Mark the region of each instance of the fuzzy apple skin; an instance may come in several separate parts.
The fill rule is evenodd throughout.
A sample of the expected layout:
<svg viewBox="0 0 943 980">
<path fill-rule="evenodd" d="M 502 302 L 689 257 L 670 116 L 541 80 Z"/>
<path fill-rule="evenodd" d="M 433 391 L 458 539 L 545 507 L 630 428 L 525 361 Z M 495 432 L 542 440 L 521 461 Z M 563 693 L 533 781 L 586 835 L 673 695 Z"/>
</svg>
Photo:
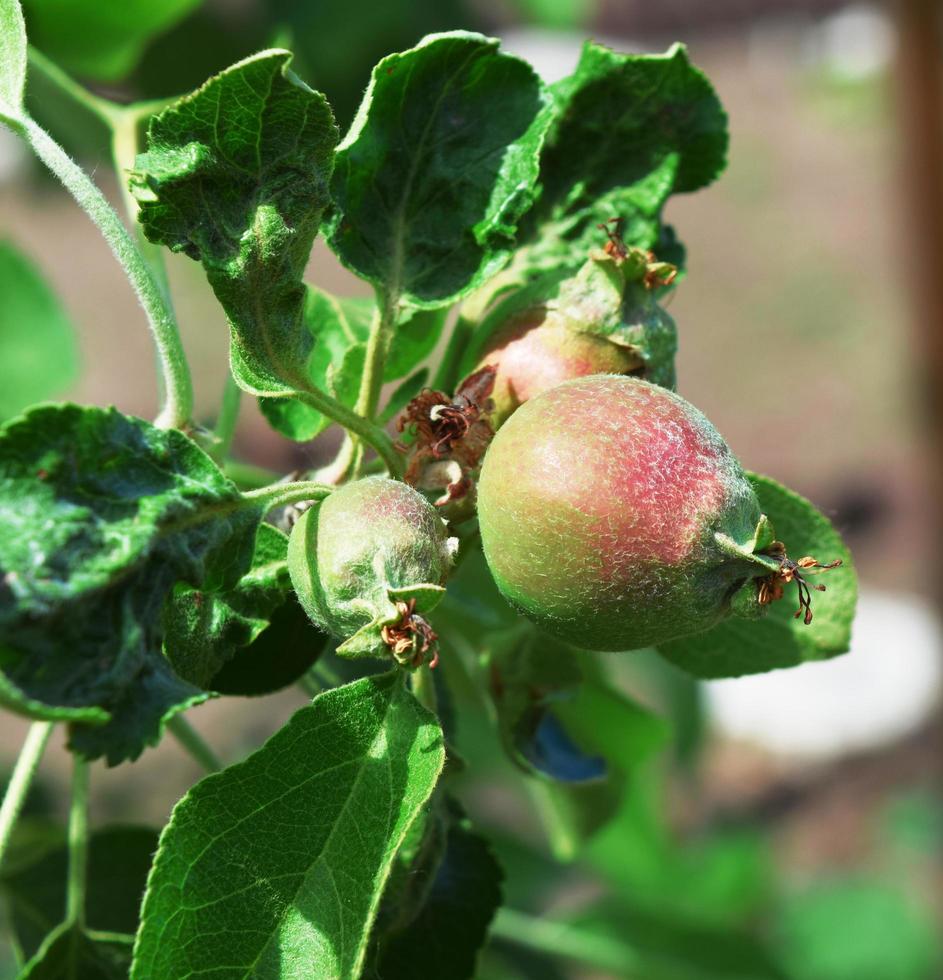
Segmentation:
<svg viewBox="0 0 943 980">
<path fill-rule="evenodd" d="M 567 380 L 597 374 L 627 374 L 644 369 L 644 363 L 633 349 L 615 344 L 603 337 L 575 330 L 567 317 L 541 307 L 519 313 L 497 334 L 480 360 L 478 367 L 489 365 L 496 367 L 495 387 L 491 397 L 494 404 L 491 418 L 495 428 L 500 427 L 520 405 L 541 393 Z"/>
<path fill-rule="evenodd" d="M 342 486 L 302 515 L 293 529 L 289 543 L 289 572 L 299 600 L 313 622 L 336 637 L 348 638 L 370 623 L 396 620 L 395 599 L 415 597 L 420 610 L 434 603 L 450 571 L 453 550 L 445 524 L 433 507 L 420 493 L 402 482 L 382 477 L 369 477 Z"/>
<path fill-rule="evenodd" d="M 528 401 L 500 429 L 485 456 L 478 491 L 479 520 L 485 556 L 499 589 L 514 606 L 551 634 L 592 650 L 636 649 L 709 628 L 730 612 L 730 598 L 747 580 L 766 572 L 751 556 L 761 518 L 758 500 L 735 457 L 709 421 L 688 402 L 666 389 L 635 378 L 608 375 L 568 381 Z"/>
</svg>

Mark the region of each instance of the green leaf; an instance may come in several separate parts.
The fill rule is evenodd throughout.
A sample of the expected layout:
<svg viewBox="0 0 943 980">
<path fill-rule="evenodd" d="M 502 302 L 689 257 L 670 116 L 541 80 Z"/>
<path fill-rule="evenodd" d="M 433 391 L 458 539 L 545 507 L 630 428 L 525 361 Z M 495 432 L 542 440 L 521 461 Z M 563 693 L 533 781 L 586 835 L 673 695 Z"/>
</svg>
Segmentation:
<svg viewBox="0 0 943 980">
<path fill-rule="evenodd" d="M 181 20 L 202 4 L 202 0 L 162 0 L 158 4 L 147 0 L 124 0 L 120 3 L 90 3 L 85 0 L 24 0 L 32 42 L 68 71 L 99 81 L 116 82 L 133 69 L 149 42 Z"/>
<path fill-rule="evenodd" d="M 726 166 L 727 117 L 708 79 L 690 63 L 685 47 L 677 43 L 663 55 L 625 55 L 587 41 L 575 73 L 554 86 L 555 112 L 541 159 L 540 198 L 527 219 L 523 239 L 531 244 L 529 263 L 580 265 L 590 248 L 606 241 L 596 225 L 617 216 L 624 220 L 622 235 L 629 245 L 653 249 L 662 233 L 661 211 L 670 194 L 693 191 L 713 181 Z"/>
<path fill-rule="evenodd" d="M 27 67 L 27 40 L 22 11 L 18 0 L 0 0 L 0 119 L 14 123 L 21 118 L 24 112 L 24 96 Z"/>
<path fill-rule="evenodd" d="M 280 690 L 298 681 L 324 652 L 329 642 L 327 637 L 312 624 L 293 592 L 282 605 L 275 610 L 268 625 L 249 645 L 235 651 L 234 655 L 211 679 L 209 687 L 218 694 L 238 696 L 260 696 Z"/>
<path fill-rule="evenodd" d="M 814 556 L 823 562 L 841 559 L 841 567 L 828 571 L 812 582 L 825 585 L 827 592 L 813 592 L 814 620 L 809 626 L 795 616 L 794 587 L 788 587 L 784 598 L 773 603 L 761 619 L 744 619 L 732 617 L 707 632 L 661 644 L 658 652 L 683 669 L 701 678 L 720 678 L 761 672 L 833 657 L 848 651 L 857 597 L 857 579 L 851 555 L 828 519 L 808 501 L 769 478 L 748 473 L 764 513 L 771 519 L 777 538 L 786 544 L 790 557 Z"/>
<path fill-rule="evenodd" d="M 397 672 L 364 679 L 320 695 L 247 760 L 201 781 L 177 806 L 162 839 L 145 898 L 132 975 L 137 980 L 224 971 L 244 977 L 305 976 L 314 980 L 357 976 L 363 964 L 367 938 L 396 851 L 433 790 L 444 761 L 442 734 L 434 718 L 407 693 Z"/>
<path fill-rule="evenodd" d="M 54 405 L 38 407 L 0 428 L 0 669 L 5 675 L 4 700 L 16 710 L 42 718 L 63 709 L 93 709 L 83 720 L 105 722 L 96 728 L 76 724 L 69 745 L 91 759 L 105 755 L 111 764 L 136 756 L 159 738 L 164 722 L 177 711 L 207 696 L 175 676 L 161 652 L 160 612 L 165 599 L 177 580 L 208 589 L 232 587 L 249 565 L 259 514 L 258 507 L 245 507 L 236 488 L 189 438 L 175 430 L 163 430 L 110 409 Z M 34 712 L 34 701 L 47 707 Z"/>
<path fill-rule="evenodd" d="M 317 348 L 304 319 L 306 291 L 301 278 L 328 199 L 337 131 L 325 97 L 307 87 L 288 69 L 291 53 L 274 49 L 257 54 L 227 69 L 153 119 L 148 132 L 148 151 L 139 156 L 130 184 L 141 206 L 139 216 L 148 239 L 200 261 L 229 319 L 232 337 L 231 359 L 234 376 L 243 388 L 258 395 L 285 395 L 306 387 L 308 377 L 318 373 L 307 365 Z"/>
<path fill-rule="evenodd" d="M 88 928 L 99 931 L 132 935 L 137 931 L 139 909 L 153 855 L 157 848 L 157 833 L 147 827 L 114 826 L 97 830 L 90 836 L 86 903 Z M 16 837 L 0 877 L 0 892 L 6 900 L 11 926 L 25 958 L 33 956 L 47 935 L 63 920 L 66 907 L 66 886 L 68 851 L 64 832 L 59 832 L 40 853 L 32 853 L 27 860 L 20 860 L 19 843 Z"/>
<path fill-rule="evenodd" d="M 307 378 L 311 385 L 334 394 L 351 409 L 356 404 L 374 304 L 368 299 L 341 299 L 309 285 L 306 292 L 302 325 L 310 336 L 311 352 L 306 363 Z M 260 408 L 271 425 L 282 434 L 297 441 L 306 441 L 314 438 L 330 425 L 332 420 L 302 401 L 292 398 L 260 398 Z"/>
<path fill-rule="evenodd" d="M 467 823 L 453 820 L 448 829 L 445 850 L 421 910 L 408 925 L 385 935 L 380 942 L 374 971 L 366 970 L 365 977 L 375 976 L 384 980 L 470 980 L 476 975 L 475 966 L 478 952 L 485 943 L 490 922 L 501 901 L 502 871 L 486 841 L 468 828 Z"/>
<path fill-rule="evenodd" d="M 76 381 L 78 374 L 78 352 L 73 326 L 57 298 L 32 262 L 9 242 L 0 241 L 0 294 L 4 298 L 0 308 L 0 420 L 9 418 L 36 402 L 58 397 Z"/>
<path fill-rule="evenodd" d="M 389 303 L 431 308 L 449 303 L 488 279 L 507 260 L 520 216 L 532 205 L 538 170 L 538 154 L 549 119 L 547 93 L 531 67 L 519 59 L 498 52 L 498 42 L 466 31 L 427 36 L 416 48 L 388 56 L 377 65 L 355 121 L 339 148 L 332 188 L 335 205 L 328 232 L 330 244 L 346 266 L 371 282 Z"/>
<path fill-rule="evenodd" d="M 372 300 L 359 298 L 339 298 L 309 285 L 307 289 L 304 313 L 304 327 L 310 334 L 313 347 L 306 366 L 308 385 L 330 393 L 344 405 L 353 409 L 358 398 L 366 351 L 375 305 Z M 429 311 L 414 311 L 398 324 L 384 367 L 384 381 L 393 381 L 410 372 L 432 352 L 441 334 L 447 309 Z M 300 441 L 312 440 L 331 424 L 332 420 L 301 400 L 294 398 L 263 398 L 259 399 L 262 412 L 275 429 L 287 437 Z"/>
<path fill-rule="evenodd" d="M 237 651 L 252 644 L 268 626 L 273 612 L 286 602 L 292 590 L 287 568 L 288 536 L 270 525 L 262 523 L 258 528 L 251 567 L 233 588 L 225 592 L 217 593 L 195 589 L 183 583 L 178 584 L 163 611 L 164 651 L 177 676 L 200 688 L 211 689 L 213 679 Z"/>
<path fill-rule="evenodd" d="M 51 933 L 33 959 L 28 962 L 17 980 L 127 980 L 133 937 L 109 934 L 98 936 L 89 933 L 78 926 L 64 923 Z"/>
</svg>

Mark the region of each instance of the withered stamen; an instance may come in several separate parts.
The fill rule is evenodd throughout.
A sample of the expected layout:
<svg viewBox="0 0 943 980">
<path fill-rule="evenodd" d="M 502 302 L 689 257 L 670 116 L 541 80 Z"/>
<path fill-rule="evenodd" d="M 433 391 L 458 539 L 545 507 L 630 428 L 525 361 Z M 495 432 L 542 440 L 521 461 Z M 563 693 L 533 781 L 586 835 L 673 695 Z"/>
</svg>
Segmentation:
<svg viewBox="0 0 943 980">
<path fill-rule="evenodd" d="M 809 584 L 801 573 L 813 574 L 840 566 L 843 562 L 839 559 L 826 564 L 821 563 L 811 556 L 805 556 L 797 561 L 787 558 L 785 547 L 781 542 L 776 541 L 764 552 L 780 561 L 779 570 L 759 580 L 757 598 L 760 605 L 765 605 L 782 598 L 784 594 L 784 586 L 795 582 L 798 591 L 799 605 L 794 618 L 802 617 L 805 625 L 811 624 L 813 617 L 811 603 L 813 590 L 824 592 L 827 588 L 821 584 Z"/>
<path fill-rule="evenodd" d="M 411 599 L 407 602 L 397 601 L 395 606 L 401 617 L 394 623 L 385 625 L 381 630 L 381 638 L 398 659 L 415 649 L 415 653 L 410 659 L 411 666 L 417 667 L 422 664 L 426 654 L 433 647 L 437 640 L 437 635 L 426 620 L 415 613 L 415 599 Z M 438 664 L 439 656 L 437 646 L 429 664 L 430 670 Z"/>
</svg>

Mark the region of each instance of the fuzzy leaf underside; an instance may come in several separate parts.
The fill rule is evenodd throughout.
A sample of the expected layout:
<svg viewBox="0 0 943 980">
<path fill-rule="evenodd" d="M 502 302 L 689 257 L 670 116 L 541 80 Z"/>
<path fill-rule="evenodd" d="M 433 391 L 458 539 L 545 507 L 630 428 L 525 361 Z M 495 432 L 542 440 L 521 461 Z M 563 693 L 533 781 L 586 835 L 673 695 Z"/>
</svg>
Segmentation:
<svg viewBox="0 0 943 980">
<path fill-rule="evenodd" d="M 606 236 L 595 226 L 617 216 L 623 220 L 623 237 L 629 245 L 654 249 L 664 235 L 660 212 L 671 193 L 690 192 L 712 182 L 726 166 L 727 117 L 708 79 L 691 64 L 683 45 L 675 45 L 663 55 L 624 55 L 587 41 L 575 73 L 554 86 L 555 111 L 541 159 L 540 194 L 537 205 L 527 217 L 523 237 L 531 251 L 530 262 L 579 265 L 591 247 L 603 245 Z"/>
<path fill-rule="evenodd" d="M 301 277 L 329 197 L 329 184 L 338 132 L 325 97 L 304 85 L 288 68 L 291 54 L 271 49 L 235 64 L 154 118 L 149 128 L 147 152 L 138 157 L 130 186 L 141 205 L 139 216 L 148 239 L 200 261 L 231 325 L 231 365 L 238 384 L 254 394 L 285 394 L 306 386 L 307 363 L 315 348 L 315 339 L 303 323 L 306 290 Z"/>
<path fill-rule="evenodd" d="M 256 508 L 241 508 L 238 490 L 191 440 L 176 430 L 166 431 L 113 410 L 65 405 L 39 406 L 0 429 L 0 600 L 0 699 L 15 711 L 44 718 L 74 711 L 85 724 L 73 726 L 70 746 L 90 758 L 105 755 L 111 764 L 136 756 L 158 738 L 169 716 L 207 696 L 175 675 L 161 652 L 160 614 L 165 598 L 178 580 L 211 589 L 231 587 L 248 567 L 259 514 Z"/>
<path fill-rule="evenodd" d="M 354 123 L 338 150 L 332 187 L 335 209 L 328 227 L 329 243 L 343 263 L 394 301 L 428 309 L 448 303 L 484 282 L 507 260 L 519 218 L 533 203 L 540 147 L 549 118 L 549 96 L 533 69 L 520 59 L 498 52 L 498 42 L 473 33 L 457 32 L 428 36 L 413 49 L 385 57 L 376 67 Z"/>
<path fill-rule="evenodd" d="M 134 980 L 188 976 L 212 970 L 235 977 L 303 977 L 320 980 L 358 977 L 369 932 L 396 851 L 433 789 L 445 759 L 441 731 L 433 717 L 405 690 L 400 674 L 392 673 L 363 679 L 320 695 L 248 759 L 198 783 L 178 805 L 163 835 L 146 894 L 132 972 Z"/>
<path fill-rule="evenodd" d="M 252 565 L 234 588 L 217 594 L 178 584 L 163 611 L 164 651 L 177 675 L 200 688 L 226 693 L 249 695 L 268 693 L 294 681 L 307 669 L 323 648 L 324 635 L 310 625 L 294 596 L 287 565 L 288 536 L 264 522 L 258 529 Z"/>
<path fill-rule="evenodd" d="M 842 566 L 817 576 L 809 576 L 810 583 L 826 585 L 826 593 L 812 592 L 813 622 L 808 625 L 794 615 L 797 607 L 795 585 L 787 586 L 784 597 L 771 605 L 767 613 L 760 619 L 728 618 L 712 630 L 659 645 L 659 652 L 682 669 L 705 679 L 738 676 L 798 665 L 807 661 L 828 659 L 846 652 L 849 648 L 857 595 L 857 578 L 851 555 L 828 519 L 809 502 L 768 477 L 748 474 L 763 511 L 771 520 L 778 539 L 786 545 L 789 556 L 796 560 L 809 554 L 824 563 L 841 558 Z"/>
<path fill-rule="evenodd" d="M 287 569 L 287 536 L 270 525 L 262 524 L 258 529 L 251 567 L 232 590 L 222 593 L 208 593 L 179 584 L 164 609 L 163 619 L 165 652 L 176 673 L 199 687 L 207 687 L 211 679 L 232 656 L 236 649 L 252 642 L 267 625 L 272 612 L 285 598 L 290 585 Z"/>
<path fill-rule="evenodd" d="M 9 242 L 0 241 L 0 325 L 0 421 L 9 418 L 33 404 L 59 396 L 76 380 L 78 373 L 78 355 L 75 331 L 62 305 L 33 263 Z"/>
</svg>

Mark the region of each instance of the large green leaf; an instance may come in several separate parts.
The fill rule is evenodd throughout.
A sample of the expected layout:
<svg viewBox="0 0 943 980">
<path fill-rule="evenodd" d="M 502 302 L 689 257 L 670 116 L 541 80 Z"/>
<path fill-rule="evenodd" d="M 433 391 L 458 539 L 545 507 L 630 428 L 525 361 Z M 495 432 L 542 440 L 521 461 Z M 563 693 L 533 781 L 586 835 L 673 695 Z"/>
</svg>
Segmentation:
<svg viewBox="0 0 943 980">
<path fill-rule="evenodd" d="M 764 513 L 771 519 L 777 538 L 784 542 L 792 559 L 810 555 L 824 562 L 840 559 L 843 565 L 811 580 L 826 587 L 826 593 L 813 592 L 814 619 L 808 626 L 796 615 L 794 587 L 788 587 L 784 598 L 773 604 L 761 619 L 729 618 L 710 631 L 662 644 L 658 651 L 680 667 L 703 679 L 737 676 L 797 665 L 807 661 L 827 659 L 848 651 L 857 597 L 857 579 L 851 555 L 828 519 L 808 501 L 769 478 L 748 473 Z"/>
<path fill-rule="evenodd" d="M 234 65 L 153 119 L 149 128 L 147 152 L 139 156 L 130 186 L 141 205 L 140 218 L 147 238 L 200 261 L 230 321 L 232 336 L 231 358 L 234 375 L 243 388 L 257 394 L 282 395 L 307 387 L 308 362 L 317 346 L 303 319 L 306 291 L 301 279 L 322 215 L 329 202 L 329 183 L 338 131 L 325 98 L 307 87 L 287 68 L 292 56 L 284 50 L 265 51 Z"/>
<path fill-rule="evenodd" d="M 691 64 L 683 45 L 676 44 L 663 55 L 625 55 L 588 41 L 575 73 L 554 86 L 555 114 L 541 158 L 540 198 L 525 223 L 524 238 L 531 243 L 529 262 L 580 264 L 591 246 L 599 246 L 606 240 L 596 226 L 616 216 L 624 219 L 622 234 L 628 244 L 646 248 L 655 247 L 661 235 L 660 214 L 669 194 L 697 190 L 717 177 L 726 163 L 727 117 L 708 79 Z"/>
<path fill-rule="evenodd" d="M 91 934 L 77 925 L 63 924 L 49 935 L 38 952 L 24 967 L 17 980 L 127 980 L 132 946 L 132 937 L 109 934 L 103 936 Z"/>
<path fill-rule="evenodd" d="M 27 41 L 22 12 L 19 0 L 0 0 L 0 119 L 10 122 L 16 122 L 23 114 L 23 105 L 27 65 Z"/>
<path fill-rule="evenodd" d="M 31 41 L 70 72 L 100 81 L 117 81 L 133 68 L 150 40 L 171 27 L 200 5 L 203 0 L 162 0 L 158 4 L 148 0 L 128 0 L 90 3 L 86 0 L 24 0 Z"/>
<path fill-rule="evenodd" d="M 160 613 L 165 599 L 177 580 L 213 590 L 232 586 L 249 566 L 259 511 L 243 505 L 237 489 L 190 439 L 176 430 L 165 431 L 111 409 L 43 405 L 0 428 L 0 665 L 6 680 L 0 691 L 7 706 L 37 717 L 58 717 L 62 709 L 88 709 L 80 718 L 105 724 L 73 726 L 71 746 L 92 759 L 105 754 L 111 764 L 135 756 L 157 739 L 168 716 L 206 696 L 174 674 L 161 652 Z"/>
<path fill-rule="evenodd" d="M 336 209 L 329 224 L 329 243 L 347 266 L 374 285 L 387 301 L 429 308 L 448 303 L 487 279 L 507 260 L 519 218 L 533 203 L 540 148 L 549 119 L 547 94 L 529 64 L 498 51 L 498 42 L 466 31 L 427 36 L 416 48 L 388 56 L 377 65 L 355 121 L 338 150 L 332 189 Z"/>
<path fill-rule="evenodd" d="M 453 820 L 448 829 L 444 852 L 421 909 L 408 924 L 383 936 L 379 944 L 375 964 L 364 973 L 365 978 L 375 977 L 379 980 L 471 980 L 475 975 L 476 956 L 486 940 L 488 927 L 501 900 L 502 871 L 486 841 L 459 820 Z"/>
<path fill-rule="evenodd" d="M 72 324 L 57 298 L 32 262 L 9 242 L 0 241 L 0 294 L 3 298 L 0 308 L 0 420 L 11 417 L 32 404 L 59 396 L 75 381 L 78 374 L 78 352 Z"/>
<path fill-rule="evenodd" d="M 201 781 L 178 805 L 162 838 L 144 904 L 132 975 L 137 980 L 215 972 L 244 977 L 303 977 L 319 980 L 357 977 L 362 966 L 368 935 L 396 851 L 433 789 L 444 761 L 442 734 L 434 718 L 404 689 L 402 675 L 395 672 L 365 679 L 320 695 L 247 760 Z"/>
<path fill-rule="evenodd" d="M 98 829 L 90 836 L 87 881 L 87 926 L 97 931 L 132 935 L 137 931 L 138 913 L 152 857 L 157 847 L 157 832 L 145 827 L 115 826 Z M 35 854 L 35 848 L 23 847 L 25 860 L 21 860 L 18 837 L 6 858 L 0 878 L 0 893 L 6 900 L 11 926 L 24 957 L 29 958 L 38 950 L 44 939 L 64 918 L 66 906 L 66 883 L 68 863 L 68 849 L 64 832 L 50 840 L 48 847 Z"/>
</svg>

